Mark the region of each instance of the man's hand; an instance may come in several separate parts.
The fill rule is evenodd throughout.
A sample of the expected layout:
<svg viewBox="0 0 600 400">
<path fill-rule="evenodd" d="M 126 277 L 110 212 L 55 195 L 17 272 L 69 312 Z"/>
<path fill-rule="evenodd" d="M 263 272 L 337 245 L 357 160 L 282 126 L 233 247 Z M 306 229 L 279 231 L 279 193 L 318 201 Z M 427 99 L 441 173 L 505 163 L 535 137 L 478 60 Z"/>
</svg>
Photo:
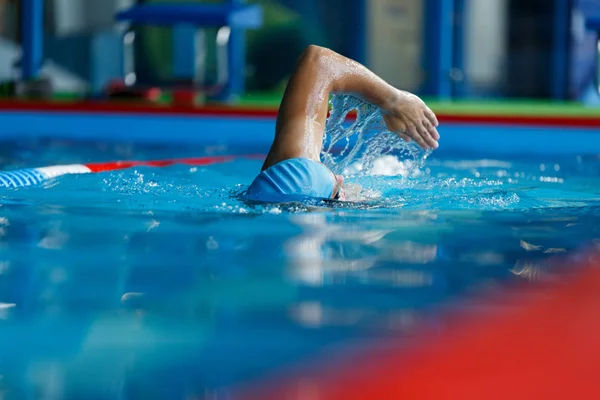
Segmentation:
<svg viewBox="0 0 600 400">
<path fill-rule="evenodd" d="M 398 90 L 396 96 L 387 104 L 383 108 L 383 117 L 388 129 L 397 134 L 403 139 L 409 143 L 412 139 L 422 148 L 426 150 L 439 148 L 438 140 L 440 136 L 436 128 L 438 124 L 437 118 L 430 108 L 416 95 L 406 92 Z"/>
</svg>

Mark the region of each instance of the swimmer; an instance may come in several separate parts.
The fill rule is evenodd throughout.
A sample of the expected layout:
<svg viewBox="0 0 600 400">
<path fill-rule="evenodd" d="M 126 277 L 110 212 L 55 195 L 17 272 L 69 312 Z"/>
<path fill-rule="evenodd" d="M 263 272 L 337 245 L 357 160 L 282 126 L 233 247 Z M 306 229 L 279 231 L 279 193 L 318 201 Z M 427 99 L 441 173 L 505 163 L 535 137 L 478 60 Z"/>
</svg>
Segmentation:
<svg viewBox="0 0 600 400">
<path fill-rule="evenodd" d="M 246 192 L 246 198 L 253 201 L 268 202 L 287 202 L 313 198 L 346 200 L 342 187 L 344 180 L 341 175 L 336 175 L 319 160 L 321 152 L 330 94 L 339 93 L 353 95 L 380 108 L 387 128 L 407 142 L 413 141 L 425 150 L 437 148 L 440 136 L 437 131 L 438 121 L 431 109 L 416 95 L 395 88 L 362 65 L 328 49 L 312 45 L 304 51 L 289 81 L 278 113 L 275 138 L 261 171 Z"/>
</svg>

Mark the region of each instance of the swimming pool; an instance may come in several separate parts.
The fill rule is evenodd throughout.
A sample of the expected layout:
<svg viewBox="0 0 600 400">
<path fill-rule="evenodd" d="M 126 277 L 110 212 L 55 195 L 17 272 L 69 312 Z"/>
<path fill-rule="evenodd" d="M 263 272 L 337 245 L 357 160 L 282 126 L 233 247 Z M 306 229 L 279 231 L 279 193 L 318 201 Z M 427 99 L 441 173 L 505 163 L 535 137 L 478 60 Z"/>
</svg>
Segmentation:
<svg viewBox="0 0 600 400">
<path fill-rule="evenodd" d="M 501 292 L 513 283 L 534 281 L 556 273 L 543 262 L 559 254 L 575 252 L 600 236 L 600 151 L 592 146 L 586 151 L 499 152 L 497 148 L 460 149 L 455 139 L 447 150 L 434 153 L 419 167 L 409 160 L 380 159 L 377 172 L 395 176 L 367 175 L 349 179 L 361 184 L 365 192 L 358 203 L 330 203 L 313 206 L 257 206 L 244 203 L 237 196 L 260 169 L 261 161 L 245 159 L 203 167 L 138 168 L 101 174 L 64 176 L 35 187 L 4 189 L 0 196 L 0 325 L 0 384 L 10 398 L 34 397 L 37 392 L 52 398 L 188 398 L 210 394 L 226 399 L 228 388 L 262 379 L 285 370 L 336 362 L 336 353 L 360 350 L 385 337 L 406 337 L 408 347 L 415 332 L 423 326 L 444 330 L 443 313 L 455 307 L 477 314 L 493 312 L 469 300 L 483 293 Z M 264 141 L 202 143 L 198 141 L 165 143 L 117 139 L 37 138 L 32 134 L 22 138 L 6 135 L 0 155 L 3 169 L 121 159 L 152 159 L 265 152 Z M 483 136 L 498 127 L 469 127 Z M 242 122 L 226 121 L 228 127 Z"/>
</svg>

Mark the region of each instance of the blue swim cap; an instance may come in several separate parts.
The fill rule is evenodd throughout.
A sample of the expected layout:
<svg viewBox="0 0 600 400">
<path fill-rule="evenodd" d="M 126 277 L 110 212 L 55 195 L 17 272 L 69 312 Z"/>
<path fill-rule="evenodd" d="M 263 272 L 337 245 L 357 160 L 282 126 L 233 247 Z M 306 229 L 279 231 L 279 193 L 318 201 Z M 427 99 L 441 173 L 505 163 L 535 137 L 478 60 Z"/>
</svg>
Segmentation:
<svg viewBox="0 0 600 400">
<path fill-rule="evenodd" d="M 317 198 L 331 198 L 335 185 L 335 178 L 332 172 L 323 164 L 306 158 L 292 158 L 278 163 L 261 172 L 255 179 L 247 190 L 245 198 L 252 201 L 273 202 L 299 201 L 308 197 Z"/>
</svg>

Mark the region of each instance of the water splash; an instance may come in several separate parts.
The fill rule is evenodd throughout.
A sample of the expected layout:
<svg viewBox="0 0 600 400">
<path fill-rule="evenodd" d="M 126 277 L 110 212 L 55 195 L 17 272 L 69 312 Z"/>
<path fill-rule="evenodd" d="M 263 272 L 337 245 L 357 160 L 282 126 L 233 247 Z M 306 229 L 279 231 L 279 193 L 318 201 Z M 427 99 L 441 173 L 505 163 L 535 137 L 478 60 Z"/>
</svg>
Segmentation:
<svg viewBox="0 0 600 400">
<path fill-rule="evenodd" d="M 324 164 L 336 173 L 352 176 L 379 175 L 412 175 L 422 167 L 425 160 L 431 152 L 424 152 L 413 143 L 408 143 L 387 129 L 381 111 L 377 107 L 349 95 L 333 95 L 330 101 L 331 112 L 326 124 L 323 147 L 321 158 Z M 355 122 L 349 126 L 346 122 L 347 115 L 356 109 L 357 117 Z M 395 163 L 382 158 L 387 155 L 395 156 Z M 386 165 L 391 162 L 391 168 L 382 167 L 382 163 Z M 398 159 L 403 166 L 398 167 Z"/>
</svg>

